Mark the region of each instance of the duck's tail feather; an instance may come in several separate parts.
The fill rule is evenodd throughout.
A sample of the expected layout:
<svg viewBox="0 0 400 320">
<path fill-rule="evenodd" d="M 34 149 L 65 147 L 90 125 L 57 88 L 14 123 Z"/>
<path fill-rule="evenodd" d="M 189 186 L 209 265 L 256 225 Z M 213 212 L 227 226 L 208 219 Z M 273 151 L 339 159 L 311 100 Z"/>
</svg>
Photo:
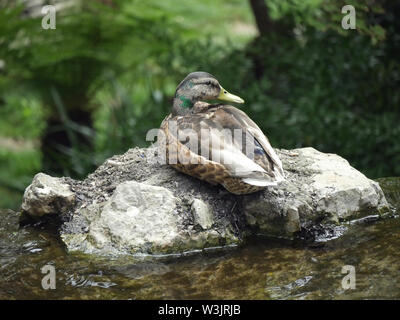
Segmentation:
<svg viewBox="0 0 400 320">
<path fill-rule="evenodd" d="M 275 181 L 271 181 L 263 180 L 252 178 L 245 178 L 241 180 L 246 183 L 251 185 L 263 187 L 270 186 L 276 186 L 277 184 L 277 182 Z"/>
<path fill-rule="evenodd" d="M 277 184 L 285 179 L 281 172 L 276 167 L 273 173 L 273 176 L 265 174 L 263 174 L 259 172 L 254 172 L 250 175 L 246 177 L 242 177 L 242 181 L 248 184 L 258 186 L 276 186 Z"/>
</svg>

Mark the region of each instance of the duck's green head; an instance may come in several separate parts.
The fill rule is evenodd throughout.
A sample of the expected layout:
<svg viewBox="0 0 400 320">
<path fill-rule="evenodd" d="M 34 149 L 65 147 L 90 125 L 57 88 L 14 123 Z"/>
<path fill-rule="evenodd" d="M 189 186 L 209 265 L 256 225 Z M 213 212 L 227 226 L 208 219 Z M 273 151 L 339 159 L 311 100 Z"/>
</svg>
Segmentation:
<svg viewBox="0 0 400 320">
<path fill-rule="evenodd" d="M 217 79 L 212 75 L 206 72 L 193 72 L 186 76 L 185 78 L 178 86 L 175 93 L 174 102 L 172 110 L 172 115 L 181 115 L 189 113 L 194 104 L 198 101 L 219 100 L 227 101 L 237 103 L 244 103 L 243 99 L 226 91 L 219 83 Z"/>
</svg>

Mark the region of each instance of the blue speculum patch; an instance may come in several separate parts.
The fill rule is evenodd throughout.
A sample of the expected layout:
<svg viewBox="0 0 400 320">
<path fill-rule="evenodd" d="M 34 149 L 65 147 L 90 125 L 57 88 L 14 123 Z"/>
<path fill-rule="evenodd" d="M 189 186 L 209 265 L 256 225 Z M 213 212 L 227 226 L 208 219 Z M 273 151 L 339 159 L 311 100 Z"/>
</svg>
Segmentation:
<svg viewBox="0 0 400 320">
<path fill-rule="evenodd" d="M 254 153 L 256 154 L 263 155 L 265 154 L 265 151 L 264 150 L 257 140 L 254 139 L 255 145 Z"/>
</svg>

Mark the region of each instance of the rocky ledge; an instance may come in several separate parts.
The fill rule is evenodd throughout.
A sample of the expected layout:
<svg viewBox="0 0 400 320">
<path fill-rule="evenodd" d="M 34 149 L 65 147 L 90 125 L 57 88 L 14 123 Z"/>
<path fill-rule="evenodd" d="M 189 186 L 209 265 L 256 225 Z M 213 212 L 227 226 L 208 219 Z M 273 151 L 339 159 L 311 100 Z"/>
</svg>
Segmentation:
<svg viewBox="0 0 400 320">
<path fill-rule="evenodd" d="M 128 254 L 156 254 L 175 253 L 230 245 L 239 243 L 248 236 L 261 235 L 294 239 L 300 237 L 335 236 L 335 228 L 343 222 L 368 216 L 379 216 L 389 211 L 389 206 L 378 183 L 371 180 L 349 165 L 346 160 L 335 154 L 324 154 L 312 148 L 289 150 L 276 150 L 282 161 L 287 180 L 274 187 L 251 195 L 235 196 L 219 186 L 214 186 L 178 172 L 169 166 L 160 164 L 155 146 L 146 149 L 135 148 L 109 159 L 83 181 L 78 181 L 68 178 L 54 178 L 42 173 L 36 175 L 31 185 L 26 189 L 21 207 L 23 214 L 38 220 L 43 217 L 60 221 L 60 235 L 68 250 L 105 255 Z"/>
</svg>

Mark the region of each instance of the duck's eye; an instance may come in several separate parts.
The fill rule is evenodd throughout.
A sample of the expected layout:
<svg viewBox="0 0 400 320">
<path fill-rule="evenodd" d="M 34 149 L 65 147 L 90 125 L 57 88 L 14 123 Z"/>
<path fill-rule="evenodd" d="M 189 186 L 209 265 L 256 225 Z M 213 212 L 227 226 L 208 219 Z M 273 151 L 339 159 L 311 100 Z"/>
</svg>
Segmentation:
<svg viewBox="0 0 400 320">
<path fill-rule="evenodd" d="M 211 85 L 211 81 L 207 81 L 206 85 Z"/>
</svg>

